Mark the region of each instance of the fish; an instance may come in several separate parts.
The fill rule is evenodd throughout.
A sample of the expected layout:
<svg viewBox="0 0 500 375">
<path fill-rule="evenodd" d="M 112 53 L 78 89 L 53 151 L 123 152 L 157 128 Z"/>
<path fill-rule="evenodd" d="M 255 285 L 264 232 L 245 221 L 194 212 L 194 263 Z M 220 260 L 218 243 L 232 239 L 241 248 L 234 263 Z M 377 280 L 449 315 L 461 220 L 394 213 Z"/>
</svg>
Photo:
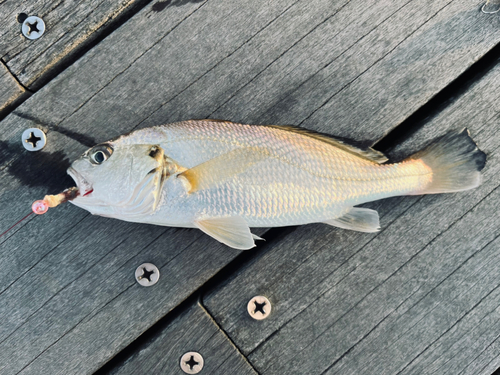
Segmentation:
<svg viewBox="0 0 500 375">
<path fill-rule="evenodd" d="M 246 250 L 255 247 L 255 241 L 260 239 L 249 228 L 294 226 L 315 223 L 323 223 L 339 228 L 370 233 L 380 230 L 378 211 L 357 206 L 367 202 L 395 196 L 458 192 L 478 187 L 481 182 L 481 172 L 486 162 L 486 154 L 477 148 L 467 129 L 451 132 L 436 140 L 423 150 L 397 163 L 390 163 L 384 154 L 372 148 L 361 147 L 342 139 L 293 126 L 267 125 L 249 125 L 217 120 L 190 120 L 170 124 L 141 129 L 92 147 L 71 164 L 67 172 L 77 184 L 70 195 L 61 193 L 56 203 L 65 200 L 96 215 L 133 222 L 175 227 L 196 228 L 231 248 Z"/>
</svg>

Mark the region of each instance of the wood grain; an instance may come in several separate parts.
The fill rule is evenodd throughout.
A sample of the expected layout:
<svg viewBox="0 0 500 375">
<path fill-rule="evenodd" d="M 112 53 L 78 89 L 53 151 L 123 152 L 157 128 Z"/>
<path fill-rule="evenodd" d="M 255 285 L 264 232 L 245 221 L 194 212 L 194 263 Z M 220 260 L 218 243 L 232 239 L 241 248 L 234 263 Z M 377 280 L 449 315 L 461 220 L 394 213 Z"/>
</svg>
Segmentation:
<svg viewBox="0 0 500 375">
<path fill-rule="evenodd" d="M 235 257 L 239 252 L 226 248 L 199 232 L 138 225 L 91 217 L 83 211 L 68 205 L 41 217 L 31 217 L 2 238 L 0 259 L 3 267 L 16 271 L 2 274 L 0 297 L 6 318 L 2 322 L 1 351 L 1 373 L 42 373 L 46 371 L 82 374 L 94 371 L 167 313 Z M 76 128 L 57 126 L 69 106 L 80 107 L 90 98 L 85 94 L 99 91 L 149 47 L 128 28 L 123 28 L 123 33 L 117 39 L 123 41 L 127 36 L 136 42 L 136 53 L 113 54 L 109 50 L 121 47 L 112 37 L 43 89 L 2 122 L 1 201 L 6 208 L 0 220 L 3 230 L 25 215 L 32 201 L 69 183 L 63 176 L 68 163 L 88 147 L 110 136 L 128 130 L 119 118 L 114 118 L 119 112 L 107 113 L 113 121 L 104 128 L 102 122 L 89 119 L 78 124 Z M 29 154 L 20 147 L 19 138 L 22 131 L 30 126 L 39 126 L 48 130 L 48 144 L 42 152 Z M 147 260 L 158 265 L 164 278 L 156 287 L 146 290 L 135 283 L 133 273 L 137 266 Z M 171 29 L 153 30 L 161 36 L 176 28 L 193 10 L 172 8 L 171 13 L 162 15 L 165 25 L 172 23 Z M 114 98 L 118 104 L 131 108 L 136 104 L 136 97 L 132 94 L 127 98 Z M 150 14 L 145 10 L 140 20 L 132 20 L 140 25 Z M 112 73 L 108 62 L 110 56 L 117 60 Z M 150 26 L 144 25 L 143 37 L 147 39 Z M 142 76 L 142 72 L 136 72 L 133 87 Z M 218 23 L 227 15 L 223 13 L 213 22 Z M 253 8 L 239 7 L 250 14 Z M 94 109 L 99 113 L 102 103 Z M 86 63 L 85 69 L 78 65 Z M 151 311 L 146 307 L 155 305 Z"/>
<path fill-rule="evenodd" d="M 296 30 L 300 39 L 287 40 L 278 30 L 286 30 L 287 25 L 305 22 L 303 14 L 311 14 L 316 4 L 290 9 L 281 22 L 277 21 L 186 89 L 181 95 L 164 104 L 145 124 L 152 125 L 166 117 L 174 119 L 211 117 L 249 123 L 269 124 L 274 123 L 299 125 L 353 139 L 375 142 L 436 94 L 498 42 L 498 18 L 489 17 L 478 11 L 483 1 L 471 2 L 465 0 L 440 2 L 430 1 L 386 1 L 370 2 L 353 0 L 345 4 L 335 6 L 332 13 L 313 28 L 306 24 Z M 279 40 L 275 53 L 254 46 L 268 41 L 271 37 Z"/>
<path fill-rule="evenodd" d="M 460 129 L 467 125 L 480 147 L 488 155 L 483 184 L 477 189 L 463 193 L 418 197 L 397 198 L 373 204 L 382 214 L 380 234 L 369 235 L 336 230 L 318 224 L 299 228 L 281 242 L 274 244 L 231 280 L 205 297 L 204 302 L 211 314 L 261 374 L 354 374 L 365 373 L 382 374 L 490 374 L 498 365 L 500 358 L 498 327 L 500 323 L 500 284 L 498 280 L 500 237 L 498 205 L 500 198 L 498 168 L 500 139 L 497 133 L 499 108 L 495 98 L 500 86 L 500 67 L 497 67 L 410 138 L 391 151 L 395 155 L 409 154 L 450 129 Z M 241 310 L 241 306 L 254 294 L 266 295 L 273 303 L 273 314 L 267 321 L 253 323 Z"/>
<path fill-rule="evenodd" d="M 111 1 L 95 0 L 75 1 L 45 0 L 33 2 L 22 2 L 7 0 L 0 5 L 0 21 L 2 25 L 0 32 L 0 56 L 7 64 L 13 73 L 25 87 L 37 88 L 38 81 L 58 72 L 64 63 L 72 59 L 109 27 L 113 25 L 122 17 L 134 12 L 137 8 L 144 5 L 146 1 L 136 0 L 129 0 Z M 30 40 L 22 36 L 21 25 L 18 21 L 18 15 L 23 13 L 29 16 L 35 15 L 42 18 L 46 26 L 46 32 L 37 40 Z"/>
<path fill-rule="evenodd" d="M 0 114 L 7 108 L 11 105 L 20 100 L 29 96 L 29 94 L 16 80 L 8 70 L 4 63 L 0 60 Z"/>
<path fill-rule="evenodd" d="M 274 105 L 290 99 L 298 120 L 310 118 L 321 111 L 324 101 L 346 84 L 343 72 L 353 78 L 368 68 L 372 75 L 358 84 L 378 86 L 378 95 L 362 98 L 373 111 L 386 111 L 390 98 L 398 93 L 408 100 L 395 101 L 391 111 L 397 119 L 376 124 L 364 121 L 365 107 L 354 106 L 351 115 L 361 120 L 349 130 L 336 121 L 303 124 L 315 129 L 373 141 L 394 127 L 412 109 L 420 106 L 495 44 L 500 32 L 493 18 L 482 18 L 470 2 L 454 1 L 451 14 L 430 2 L 413 0 L 405 5 L 389 0 L 368 4 L 362 1 L 304 2 L 289 0 L 251 2 L 220 0 L 200 2 L 179 2 L 158 12 L 158 3 L 150 4 L 78 60 L 0 122 L 0 175 L 1 233 L 28 213 L 31 203 L 49 193 L 56 193 L 73 183 L 64 173 L 69 164 L 88 147 L 139 127 L 219 114 L 229 120 L 252 122 L 274 118 L 276 123 L 287 124 L 289 111 Z M 0 373 L 47 373 L 91 374 L 201 286 L 239 254 L 195 230 L 154 227 L 94 217 L 68 204 L 39 217 L 31 216 L 0 239 L 0 267 L 11 272 L 0 273 L 0 343 Z M 426 59 L 434 54 L 441 37 L 449 37 L 460 40 L 466 36 L 476 40 L 454 51 L 459 55 L 436 54 L 435 64 L 412 71 L 419 77 L 408 92 L 408 76 L 385 69 L 412 52 Z M 322 254 L 331 253 L 332 236 L 312 236 L 324 253 L 310 253 L 312 273 L 298 270 L 297 285 L 311 278 L 319 283 L 331 273 L 330 268 L 318 268 L 315 264 L 323 261 Z M 48 144 L 44 150 L 34 154 L 22 150 L 19 140 L 23 130 L 36 125 L 48 131 Z M 154 288 L 139 288 L 133 278 L 134 268 L 146 261 L 157 264 L 163 277 Z M 340 264 L 373 238 L 360 235 L 354 239 L 337 230 L 342 239 L 337 258 L 329 259 Z M 416 198 L 392 200 L 394 209 L 385 209 L 385 225 L 395 220 L 411 206 L 421 202 Z M 244 94 L 254 82 L 261 82 L 270 92 L 254 102 Z M 331 228 L 309 226 L 296 230 L 306 238 L 308 232 L 331 233 Z M 441 26 L 463 12 L 461 27 L 448 27 L 442 36 Z M 320 77 L 322 67 L 341 69 L 325 77 L 324 85 L 310 77 Z M 354 92 L 341 89 L 334 100 L 348 100 Z M 307 248 L 309 241 L 300 242 L 293 236 L 287 246 Z M 437 226 L 419 239 L 424 242 L 444 228 Z M 440 219 L 427 203 L 417 206 Z M 269 329 L 254 335 L 259 340 L 266 339 Z M 294 293 L 315 296 L 299 286 Z M 294 262 L 303 263 L 303 252 L 297 252 Z M 256 284 L 249 278 L 248 299 Z M 450 70 L 434 70 L 445 63 L 451 64 Z M 281 325 L 297 311 L 290 308 Z M 333 106 L 328 107 L 333 120 L 338 117 Z M 311 94 L 300 91 L 313 82 Z M 455 213 L 466 212 L 471 203 L 467 203 Z M 389 244 L 407 239 L 389 237 Z M 403 234 L 408 226 L 398 221 Z M 289 265 L 276 263 L 276 270 Z M 386 90 L 394 90 L 383 100 Z M 368 253 L 351 265 L 360 263 Z M 242 326 L 242 335 L 250 332 Z M 378 55 L 378 64 L 371 58 Z"/>
<path fill-rule="evenodd" d="M 5 318 L 2 322 L 0 350 L 2 374 L 21 373 L 41 374 L 49 370 L 54 373 L 70 372 L 75 374 L 92 373 L 192 293 L 238 253 L 215 243 L 201 233 L 151 226 L 145 226 L 94 218 L 71 206 L 67 206 L 46 218 L 34 218 L 2 244 L 2 264 L 13 270 L 2 277 L 1 308 Z M 161 275 L 159 283 L 150 288 L 141 287 L 134 279 L 134 269 L 144 262 L 151 262 L 159 267 Z"/>
<path fill-rule="evenodd" d="M 88 57 L 77 62 L 64 76 L 74 75 L 75 70 L 84 71 L 86 86 L 77 88 L 75 79 L 61 80 L 58 95 L 64 93 L 64 102 L 49 95 L 43 106 L 33 102 L 31 112 L 75 131 L 83 121 L 120 123 L 118 127 L 107 127 L 97 134 L 105 140 L 137 126 L 143 127 L 185 119 L 213 117 L 248 123 L 301 124 L 314 129 L 373 143 L 423 104 L 496 44 L 495 34 L 500 36 L 497 20 L 481 13 L 467 1 L 455 1 L 443 8 L 442 3 L 415 0 L 405 5 L 387 0 L 368 6 L 363 1 L 337 1 L 330 5 L 323 2 L 272 2 L 273 7 L 259 3 L 247 3 L 236 11 L 226 3 L 217 1 L 168 9 L 161 13 L 144 12 L 149 18 L 135 17 L 91 51 Z M 450 38 L 450 47 L 440 52 L 439 47 L 443 38 Z M 136 101 L 134 107 L 127 104 L 132 95 Z M 151 29 L 150 24 L 163 24 L 163 28 Z M 348 88 L 356 83 L 358 95 Z M 325 118 L 311 120 L 322 112 Z M 202 37 L 198 31 L 201 26 L 205 30 Z M 188 6 L 195 8 L 180 14 Z M 385 113 L 384 118 L 377 117 L 379 112 Z M 456 43 L 465 38 L 462 45 Z"/>
<path fill-rule="evenodd" d="M 224 374 L 255 375 L 256 373 L 244 358 L 230 342 L 221 330 L 216 326 L 211 318 L 200 305 L 196 304 L 173 321 L 146 344 L 137 349 L 138 351 L 108 373 L 112 374 L 121 375 L 142 373 L 161 374 L 182 374 L 179 365 L 179 360 L 184 353 L 192 351 L 200 353 L 204 360 L 203 374 L 219 375 Z"/>
</svg>

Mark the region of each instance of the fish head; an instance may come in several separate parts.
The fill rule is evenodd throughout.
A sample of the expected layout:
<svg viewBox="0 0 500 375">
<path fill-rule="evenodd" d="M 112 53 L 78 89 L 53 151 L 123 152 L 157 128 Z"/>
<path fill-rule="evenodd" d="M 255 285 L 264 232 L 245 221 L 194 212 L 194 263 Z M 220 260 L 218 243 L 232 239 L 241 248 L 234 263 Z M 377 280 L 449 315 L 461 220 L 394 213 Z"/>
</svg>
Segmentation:
<svg viewBox="0 0 500 375">
<path fill-rule="evenodd" d="M 89 211 L 94 214 L 113 217 L 123 215 L 135 215 L 145 213 L 154 209 L 158 202 L 165 173 L 165 158 L 163 150 L 160 146 L 148 144 L 129 144 L 117 141 L 97 145 L 88 150 L 79 158 L 73 162 L 67 172 L 74 180 L 79 191 L 78 196 L 70 202 Z"/>
</svg>

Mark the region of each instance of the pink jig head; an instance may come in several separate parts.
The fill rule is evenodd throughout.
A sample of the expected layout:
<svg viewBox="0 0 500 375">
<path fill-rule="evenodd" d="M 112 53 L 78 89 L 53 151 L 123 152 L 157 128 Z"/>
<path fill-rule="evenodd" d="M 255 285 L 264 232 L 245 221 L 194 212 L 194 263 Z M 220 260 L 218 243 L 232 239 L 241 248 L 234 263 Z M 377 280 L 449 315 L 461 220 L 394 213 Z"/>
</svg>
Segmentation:
<svg viewBox="0 0 500 375">
<path fill-rule="evenodd" d="M 38 215 L 44 214 L 48 211 L 49 207 L 55 207 L 60 204 L 68 200 L 74 199 L 78 194 L 78 189 L 75 187 L 64 190 L 66 191 L 57 195 L 46 195 L 44 199 L 35 201 L 32 205 L 32 213 L 30 213 L 22 219 L 8 229 L 0 235 L 0 237 L 4 236 L 8 232 L 17 225 L 34 213 Z"/>
<path fill-rule="evenodd" d="M 32 205 L 32 211 L 36 214 L 40 215 L 45 213 L 48 211 L 49 207 L 48 203 L 44 200 L 36 200 Z"/>
</svg>

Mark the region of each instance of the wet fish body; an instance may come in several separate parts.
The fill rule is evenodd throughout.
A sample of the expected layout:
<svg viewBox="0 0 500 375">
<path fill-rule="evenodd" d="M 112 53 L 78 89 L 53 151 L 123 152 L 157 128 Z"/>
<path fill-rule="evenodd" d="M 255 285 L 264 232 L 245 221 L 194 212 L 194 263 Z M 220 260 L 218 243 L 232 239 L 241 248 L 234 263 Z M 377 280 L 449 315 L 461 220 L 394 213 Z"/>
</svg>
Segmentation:
<svg viewBox="0 0 500 375">
<path fill-rule="evenodd" d="M 95 214 L 129 221 L 181 227 L 197 227 L 218 240 L 232 247 L 246 249 L 254 247 L 254 237 L 248 228 L 296 225 L 321 222 L 343 228 L 369 232 L 378 230 L 378 214 L 373 210 L 353 207 L 359 204 L 392 196 L 460 191 L 478 186 L 481 178 L 479 171 L 484 167 L 485 157 L 470 138 L 467 131 L 451 133 L 422 151 L 400 163 L 386 164 L 387 157 L 372 149 L 361 149 L 331 137 L 294 127 L 245 125 L 222 121 L 203 120 L 182 122 L 139 130 L 88 150 L 82 157 L 74 162 L 68 172 L 76 181 L 80 194 L 71 202 Z"/>
</svg>

